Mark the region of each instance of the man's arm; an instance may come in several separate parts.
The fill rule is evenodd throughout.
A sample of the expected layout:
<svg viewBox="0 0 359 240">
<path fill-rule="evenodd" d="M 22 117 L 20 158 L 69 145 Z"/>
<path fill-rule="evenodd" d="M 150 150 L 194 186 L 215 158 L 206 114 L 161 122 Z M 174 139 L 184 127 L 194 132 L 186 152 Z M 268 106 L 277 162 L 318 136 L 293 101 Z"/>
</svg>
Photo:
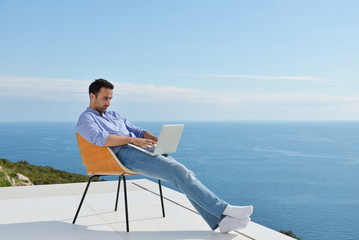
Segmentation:
<svg viewBox="0 0 359 240">
<path fill-rule="evenodd" d="M 148 131 L 146 131 L 143 136 L 143 138 L 152 140 L 156 142 L 158 141 L 158 138 Z"/>
<path fill-rule="evenodd" d="M 157 141 L 147 138 L 138 138 L 133 137 L 119 136 L 111 134 L 109 134 L 109 135 L 106 142 L 104 146 L 110 147 L 114 146 L 125 145 L 130 143 L 138 146 L 143 148 L 147 148 L 153 146 L 154 146 Z M 152 137 L 157 138 L 151 134 L 149 135 L 147 134 L 148 137 Z M 145 137 L 146 133 L 150 133 L 148 132 L 147 131 L 144 135 L 144 137 Z"/>
</svg>

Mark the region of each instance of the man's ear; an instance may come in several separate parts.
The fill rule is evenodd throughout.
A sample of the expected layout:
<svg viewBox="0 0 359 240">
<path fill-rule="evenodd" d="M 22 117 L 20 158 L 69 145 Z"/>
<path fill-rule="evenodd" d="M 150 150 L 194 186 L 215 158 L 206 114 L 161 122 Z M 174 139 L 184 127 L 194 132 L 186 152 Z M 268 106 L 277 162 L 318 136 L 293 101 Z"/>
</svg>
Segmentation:
<svg viewBox="0 0 359 240">
<path fill-rule="evenodd" d="M 92 100 L 96 99 L 96 95 L 92 93 L 90 93 L 89 96 L 90 96 L 90 100 Z"/>
</svg>

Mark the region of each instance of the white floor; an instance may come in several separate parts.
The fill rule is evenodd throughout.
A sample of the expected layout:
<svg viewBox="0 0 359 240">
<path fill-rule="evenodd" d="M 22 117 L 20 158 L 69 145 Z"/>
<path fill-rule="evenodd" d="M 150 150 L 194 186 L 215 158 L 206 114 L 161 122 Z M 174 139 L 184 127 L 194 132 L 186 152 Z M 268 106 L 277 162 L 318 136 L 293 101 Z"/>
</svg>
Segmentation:
<svg viewBox="0 0 359 240">
<path fill-rule="evenodd" d="M 153 239 L 157 240 L 204 239 L 217 239 L 246 240 L 250 239 L 267 240 L 290 240 L 291 238 L 251 221 L 246 229 L 228 234 L 211 231 L 207 225 L 195 211 L 184 195 L 170 189 L 163 187 L 165 202 L 166 217 L 162 218 L 160 199 L 158 195 L 158 185 L 148 180 L 142 179 L 127 181 L 127 186 L 129 206 L 130 232 L 126 232 L 123 196 L 121 192 L 118 211 L 114 213 L 115 195 L 117 187 L 117 181 L 96 182 L 92 183 L 83 205 L 76 224 L 71 224 L 85 187 L 85 183 L 31 186 L 27 187 L 8 187 L 0 188 L 0 240 L 15 240 L 19 239 L 30 240 L 93 240 L 97 239 L 116 240 L 148 240 Z"/>
</svg>

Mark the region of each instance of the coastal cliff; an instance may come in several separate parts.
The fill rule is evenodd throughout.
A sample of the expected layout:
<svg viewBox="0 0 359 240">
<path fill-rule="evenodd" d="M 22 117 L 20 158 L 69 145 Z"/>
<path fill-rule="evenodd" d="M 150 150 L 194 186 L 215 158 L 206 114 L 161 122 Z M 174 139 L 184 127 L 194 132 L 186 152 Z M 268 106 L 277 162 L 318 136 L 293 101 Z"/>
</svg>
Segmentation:
<svg viewBox="0 0 359 240">
<path fill-rule="evenodd" d="M 29 186 L 33 185 L 29 178 L 20 173 L 12 173 L 14 172 L 9 173 L 5 170 L 4 170 L 2 166 L 0 166 L 0 186 Z"/>
<path fill-rule="evenodd" d="M 48 184 L 75 183 L 73 182 L 84 182 L 88 181 L 89 177 L 84 175 L 58 170 L 48 166 L 38 166 L 29 164 L 27 161 L 23 161 L 13 162 L 7 159 L 0 158 L 0 187 L 21 186 L 26 186 Z"/>
</svg>

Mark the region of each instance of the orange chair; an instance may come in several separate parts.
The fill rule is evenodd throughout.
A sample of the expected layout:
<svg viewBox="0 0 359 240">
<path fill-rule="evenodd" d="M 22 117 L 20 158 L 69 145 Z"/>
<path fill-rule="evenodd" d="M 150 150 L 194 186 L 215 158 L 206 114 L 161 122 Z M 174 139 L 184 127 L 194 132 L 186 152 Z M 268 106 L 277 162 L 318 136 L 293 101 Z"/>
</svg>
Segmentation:
<svg viewBox="0 0 359 240">
<path fill-rule="evenodd" d="M 75 216 L 73 222 L 74 225 L 77 218 L 91 182 L 95 177 L 114 175 L 118 175 L 119 176 L 115 206 L 115 211 L 117 211 L 118 200 L 120 188 L 121 178 L 123 179 L 124 185 L 125 210 L 126 220 L 126 229 L 129 233 L 128 207 L 127 202 L 127 197 L 126 180 L 125 175 L 132 175 L 139 174 L 125 167 L 118 159 L 111 149 L 107 147 L 102 147 L 92 144 L 83 138 L 80 134 L 76 133 L 76 136 L 78 143 L 79 148 L 83 163 L 86 167 L 87 174 L 92 175 L 89 180 L 86 187 L 81 200 Z M 164 205 L 162 191 L 161 182 L 162 181 L 158 180 L 159 188 L 162 210 L 162 216 L 165 217 Z"/>
</svg>

